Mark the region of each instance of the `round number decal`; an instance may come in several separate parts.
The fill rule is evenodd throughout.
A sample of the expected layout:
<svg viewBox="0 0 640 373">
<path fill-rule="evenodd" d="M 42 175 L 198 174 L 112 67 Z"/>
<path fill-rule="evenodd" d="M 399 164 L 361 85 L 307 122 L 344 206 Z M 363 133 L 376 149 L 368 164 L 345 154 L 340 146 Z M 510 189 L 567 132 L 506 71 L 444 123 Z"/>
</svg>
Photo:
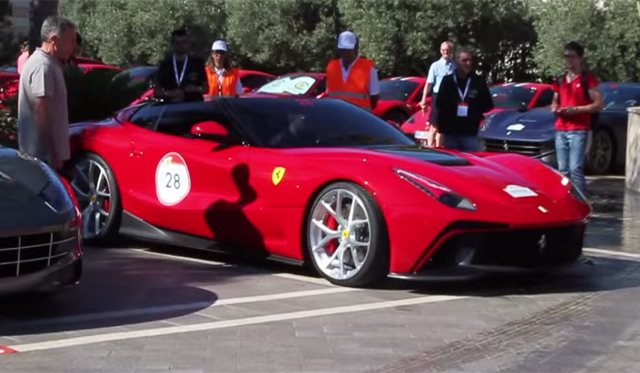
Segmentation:
<svg viewBox="0 0 640 373">
<path fill-rule="evenodd" d="M 156 174 L 156 190 L 158 199 L 163 205 L 170 206 L 175 205 L 182 201 L 189 193 L 190 189 L 190 175 L 185 161 L 183 157 L 177 153 L 172 152 L 165 155 L 160 161 L 157 167 Z"/>
</svg>

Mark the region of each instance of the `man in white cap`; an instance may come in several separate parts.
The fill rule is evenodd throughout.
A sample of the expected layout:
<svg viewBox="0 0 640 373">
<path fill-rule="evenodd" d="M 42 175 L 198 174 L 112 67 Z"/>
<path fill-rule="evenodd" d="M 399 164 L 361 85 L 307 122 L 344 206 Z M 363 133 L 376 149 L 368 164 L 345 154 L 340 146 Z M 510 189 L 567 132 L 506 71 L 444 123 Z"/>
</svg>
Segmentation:
<svg viewBox="0 0 640 373">
<path fill-rule="evenodd" d="M 356 35 L 350 31 L 346 31 L 339 34 L 337 46 L 341 58 L 331 60 L 328 65 L 326 71 L 327 87 L 326 91 L 329 98 L 334 98 L 341 99 L 369 111 L 373 110 L 376 106 L 379 99 L 380 89 L 377 71 L 375 68 L 375 63 L 371 60 L 358 56 L 358 41 Z"/>
<path fill-rule="evenodd" d="M 154 91 L 155 97 L 173 101 L 202 101 L 204 93 L 208 91 L 207 84 L 207 80 L 204 63 L 204 60 L 190 54 L 190 41 L 186 30 L 182 29 L 172 31 L 171 40 L 173 53 L 160 63 L 156 79 L 156 87 Z"/>
<path fill-rule="evenodd" d="M 208 91 L 205 96 L 205 100 L 209 101 L 216 97 L 237 97 L 243 93 L 243 88 L 239 74 L 239 69 L 232 68 L 228 57 L 226 41 L 218 40 L 212 44 L 212 51 L 205 68 L 208 82 Z"/>
</svg>

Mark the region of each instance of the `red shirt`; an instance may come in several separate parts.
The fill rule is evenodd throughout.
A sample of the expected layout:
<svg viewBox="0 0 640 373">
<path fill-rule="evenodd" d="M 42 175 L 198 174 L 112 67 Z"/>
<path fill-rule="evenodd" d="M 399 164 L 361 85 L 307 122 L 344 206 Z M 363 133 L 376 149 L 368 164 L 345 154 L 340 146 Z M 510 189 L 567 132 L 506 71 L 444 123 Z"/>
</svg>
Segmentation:
<svg viewBox="0 0 640 373">
<path fill-rule="evenodd" d="M 584 80 L 580 74 L 571 82 L 567 82 L 566 78 L 564 75 L 559 86 L 557 80 L 553 82 L 553 91 L 559 94 L 559 107 L 571 107 L 588 105 L 592 103 L 590 99 L 585 98 L 584 89 L 581 82 Z M 587 113 L 579 113 L 574 115 L 564 116 L 558 116 L 555 125 L 556 130 L 566 131 L 579 130 L 589 130 L 591 126 L 591 114 Z M 597 77 L 593 74 L 588 72 L 586 74 L 586 80 L 588 84 L 588 89 L 598 86 L 599 82 Z"/>
</svg>

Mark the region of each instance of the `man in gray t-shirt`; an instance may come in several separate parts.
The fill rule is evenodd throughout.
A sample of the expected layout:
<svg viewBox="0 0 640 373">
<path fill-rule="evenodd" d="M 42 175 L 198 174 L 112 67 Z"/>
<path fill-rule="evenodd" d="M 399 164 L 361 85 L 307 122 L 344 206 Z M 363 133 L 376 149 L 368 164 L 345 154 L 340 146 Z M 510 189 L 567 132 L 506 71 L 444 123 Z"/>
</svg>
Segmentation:
<svg viewBox="0 0 640 373">
<path fill-rule="evenodd" d="M 37 48 L 24 65 L 20 76 L 18 106 L 18 137 L 20 151 L 44 161 L 58 171 L 62 170 L 64 162 L 70 159 L 69 129 L 67 95 L 62 62 L 70 57 L 76 46 L 76 28 L 70 20 L 59 16 L 51 16 L 44 21 L 41 31 L 41 37 L 43 41 L 41 48 Z"/>
</svg>

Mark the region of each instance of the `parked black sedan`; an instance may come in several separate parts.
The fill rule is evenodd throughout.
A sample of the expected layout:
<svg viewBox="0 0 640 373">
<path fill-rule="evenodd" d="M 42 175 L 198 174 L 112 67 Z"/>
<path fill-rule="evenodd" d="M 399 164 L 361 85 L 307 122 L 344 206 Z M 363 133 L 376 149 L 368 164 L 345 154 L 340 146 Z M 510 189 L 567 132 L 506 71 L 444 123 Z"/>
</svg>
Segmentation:
<svg viewBox="0 0 640 373">
<path fill-rule="evenodd" d="M 513 152 L 536 157 L 553 166 L 557 166 L 555 151 L 554 130 L 555 118 L 548 107 L 527 110 L 519 110 L 503 111 L 487 117 L 480 130 L 479 134 L 484 150 L 491 152 Z M 627 120 L 627 108 L 640 105 L 640 83 L 601 83 L 600 88 L 604 98 L 604 109 L 592 131 L 592 138 L 586 162 L 586 171 L 591 174 L 602 174 L 624 167 L 626 154 Z"/>
<path fill-rule="evenodd" d="M 49 167 L 40 161 L 22 154 L 11 148 L 0 147 L 0 296 L 30 293 L 51 293 L 56 290 L 79 283 L 82 273 L 82 231 L 81 216 L 70 185 Z"/>
</svg>

